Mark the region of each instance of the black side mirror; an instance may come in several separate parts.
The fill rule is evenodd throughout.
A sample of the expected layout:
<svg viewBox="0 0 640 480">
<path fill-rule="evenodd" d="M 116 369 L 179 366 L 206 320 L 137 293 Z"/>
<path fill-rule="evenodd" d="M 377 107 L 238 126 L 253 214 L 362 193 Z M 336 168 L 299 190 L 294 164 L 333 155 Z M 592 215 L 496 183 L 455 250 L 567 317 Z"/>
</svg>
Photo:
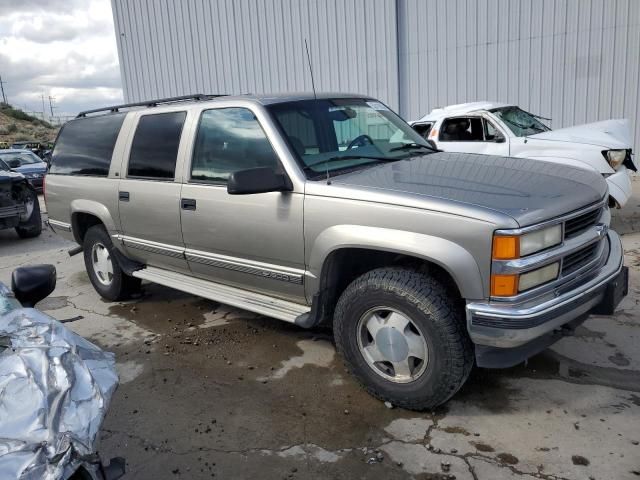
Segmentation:
<svg viewBox="0 0 640 480">
<path fill-rule="evenodd" d="M 17 300 L 25 307 L 34 307 L 35 304 L 47 297 L 55 289 L 56 283 L 56 268 L 52 265 L 43 264 L 34 266 L 20 267 L 14 270 L 12 274 L 12 290 Z"/>
<path fill-rule="evenodd" d="M 11 168 L 19 168 L 21 165 L 20 161 L 16 159 L 11 159 L 13 160 L 9 160 L 8 165 Z"/>
<path fill-rule="evenodd" d="M 496 143 L 503 143 L 505 142 L 505 138 L 501 136 L 496 136 L 493 141 Z"/>
<path fill-rule="evenodd" d="M 228 193 L 234 195 L 251 194 L 264 193 L 278 191 L 282 192 L 287 191 L 292 191 L 293 187 L 289 178 L 283 173 L 277 173 L 272 168 L 266 167 L 255 168 L 239 171 L 232 173 L 228 180 L 227 189 Z"/>
</svg>

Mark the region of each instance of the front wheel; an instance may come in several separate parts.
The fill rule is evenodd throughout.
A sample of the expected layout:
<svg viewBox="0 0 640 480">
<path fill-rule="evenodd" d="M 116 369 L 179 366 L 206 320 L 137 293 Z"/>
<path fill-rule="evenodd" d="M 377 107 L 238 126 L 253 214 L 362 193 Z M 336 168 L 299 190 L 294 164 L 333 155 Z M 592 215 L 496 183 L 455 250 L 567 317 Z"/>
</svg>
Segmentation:
<svg viewBox="0 0 640 480">
<path fill-rule="evenodd" d="M 20 238 L 31 238 L 39 236 L 42 231 L 42 222 L 39 201 L 36 192 L 29 188 L 25 196 L 25 211 L 20 218 L 20 222 L 16 228 L 16 232 Z"/>
<path fill-rule="evenodd" d="M 83 249 L 85 266 L 91 282 L 97 292 L 107 300 L 116 301 L 128 298 L 140 288 L 140 279 L 127 275 L 120 267 L 114 256 L 115 249 L 107 232 L 102 225 L 96 225 L 88 229 L 83 242 Z"/>
<path fill-rule="evenodd" d="M 350 371 L 372 395 L 398 406 L 415 410 L 429 409 L 442 404 L 454 395 L 465 382 L 473 365 L 472 345 L 465 328 L 464 311 L 453 294 L 431 276 L 407 268 L 382 268 L 365 273 L 348 286 L 339 299 L 334 316 L 334 333 L 337 347 Z"/>
</svg>

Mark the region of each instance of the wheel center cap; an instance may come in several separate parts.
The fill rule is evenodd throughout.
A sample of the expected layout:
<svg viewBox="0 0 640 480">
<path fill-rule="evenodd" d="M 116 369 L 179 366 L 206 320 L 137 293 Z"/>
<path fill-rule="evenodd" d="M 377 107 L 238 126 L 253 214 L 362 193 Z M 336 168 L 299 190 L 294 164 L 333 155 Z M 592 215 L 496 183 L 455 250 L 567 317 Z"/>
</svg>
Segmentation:
<svg viewBox="0 0 640 480">
<path fill-rule="evenodd" d="M 385 358 L 392 362 L 397 362 L 406 359 L 408 354 L 409 349 L 407 341 L 402 333 L 393 327 L 383 327 L 377 332 L 375 340 L 376 345 Z"/>
</svg>

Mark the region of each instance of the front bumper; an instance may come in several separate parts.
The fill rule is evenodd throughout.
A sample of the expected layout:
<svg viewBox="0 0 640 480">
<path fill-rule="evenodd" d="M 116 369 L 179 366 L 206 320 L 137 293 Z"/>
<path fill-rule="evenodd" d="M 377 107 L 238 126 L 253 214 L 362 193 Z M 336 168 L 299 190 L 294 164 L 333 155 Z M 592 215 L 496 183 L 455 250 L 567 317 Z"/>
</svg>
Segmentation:
<svg viewBox="0 0 640 480">
<path fill-rule="evenodd" d="M 570 327 L 585 320 L 590 313 L 611 313 L 620 300 L 627 294 L 627 269 L 623 265 L 623 252 L 620 238 L 614 231 L 608 231 L 608 257 L 602 266 L 594 272 L 588 272 L 578 286 L 567 291 L 558 290 L 552 298 L 534 305 L 529 304 L 517 306 L 495 302 L 476 302 L 467 304 L 467 323 L 470 336 L 476 347 L 476 357 L 480 366 L 501 367 L 514 365 L 539 352 L 559 338 L 555 333 L 564 327 Z"/>
<path fill-rule="evenodd" d="M 620 207 L 624 207 L 628 201 L 632 194 L 632 185 L 629 173 L 627 167 L 621 166 L 619 170 L 615 173 L 605 178 L 608 184 L 610 197 L 613 197 Z"/>
</svg>

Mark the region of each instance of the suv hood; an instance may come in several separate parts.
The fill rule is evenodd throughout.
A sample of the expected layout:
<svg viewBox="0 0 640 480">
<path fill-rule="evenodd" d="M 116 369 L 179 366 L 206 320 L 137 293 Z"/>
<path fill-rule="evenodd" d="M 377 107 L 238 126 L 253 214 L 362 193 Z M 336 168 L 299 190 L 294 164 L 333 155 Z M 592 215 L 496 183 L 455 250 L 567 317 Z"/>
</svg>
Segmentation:
<svg viewBox="0 0 640 480">
<path fill-rule="evenodd" d="M 332 186 L 346 186 L 360 190 L 359 198 L 367 200 L 366 191 L 375 190 L 393 194 L 392 202 L 396 204 L 413 204 L 417 197 L 424 208 L 474 216 L 478 210 L 491 210 L 511 217 L 521 226 L 526 226 L 556 217 L 602 200 L 607 192 L 607 185 L 603 177 L 594 171 L 536 160 L 475 154 L 438 152 L 378 166 L 332 178 Z M 460 209 L 460 205 L 468 207 Z"/>
<path fill-rule="evenodd" d="M 625 119 L 612 119 L 603 121 L 576 126 L 558 129 L 527 136 L 528 138 L 566 142 L 581 144 L 595 145 L 608 149 L 632 149 L 632 141 L 631 130 L 629 120 Z"/>
</svg>

